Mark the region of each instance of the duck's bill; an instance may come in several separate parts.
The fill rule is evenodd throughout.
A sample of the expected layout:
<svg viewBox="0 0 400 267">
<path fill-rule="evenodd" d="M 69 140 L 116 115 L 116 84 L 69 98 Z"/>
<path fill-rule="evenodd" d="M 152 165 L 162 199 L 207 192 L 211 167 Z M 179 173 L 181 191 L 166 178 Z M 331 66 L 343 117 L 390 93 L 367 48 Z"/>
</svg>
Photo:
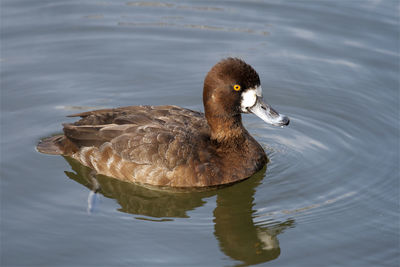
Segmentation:
<svg viewBox="0 0 400 267">
<path fill-rule="evenodd" d="M 269 105 L 264 102 L 262 98 L 263 97 L 257 97 L 256 103 L 251 107 L 247 109 L 252 113 L 256 115 L 267 123 L 268 123 L 275 126 L 284 126 L 288 125 L 290 121 L 288 117 L 280 114 L 276 111 Z"/>
</svg>

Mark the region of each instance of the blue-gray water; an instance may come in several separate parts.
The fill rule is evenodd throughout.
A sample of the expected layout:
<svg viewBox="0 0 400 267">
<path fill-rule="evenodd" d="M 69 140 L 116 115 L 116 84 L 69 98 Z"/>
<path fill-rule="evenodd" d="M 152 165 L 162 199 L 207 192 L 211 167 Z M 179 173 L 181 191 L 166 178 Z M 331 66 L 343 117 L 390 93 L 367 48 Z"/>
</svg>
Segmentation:
<svg viewBox="0 0 400 267">
<path fill-rule="evenodd" d="M 181 1 L 141 2 L 125 0 L 3 0 L 1 8 L 1 266 L 227 266 L 256 264 L 278 266 L 399 266 L 399 2 L 387 0 L 293 1 Z M 91 194 L 93 183 L 86 168 L 60 156 L 49 156 L 36 153 L 35 146 L 39 139 L 61 131 L 61 122 L 71 121 L 65 115 L 94 108 L 147 104 L 173 104 L 202 111 L 202 83 L 206 73 L 217 61 L 228 56 L 242 57 L 260 73 L 265 98 L 274 108 L 292 118 L 290 126 L 285 128 L 270 127 L 254 116 L 244 115 L 244 123 L 251 134 L 263 145 L 270 159 L 267 169 L 244 182 L 220 190 L 187 194 L 155 191 L 100 176 L 101 192 L 96 195 Z"/>
</svg>

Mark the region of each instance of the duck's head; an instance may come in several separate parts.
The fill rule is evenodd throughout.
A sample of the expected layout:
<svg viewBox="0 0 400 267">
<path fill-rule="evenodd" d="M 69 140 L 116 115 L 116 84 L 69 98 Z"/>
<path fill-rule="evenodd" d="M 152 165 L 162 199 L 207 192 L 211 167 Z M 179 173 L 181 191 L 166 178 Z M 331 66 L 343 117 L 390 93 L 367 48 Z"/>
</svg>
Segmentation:
<svg viewBox="0 0 400 267">
<path fill-rule="evenodd" d="M 235 121 L 240 120 L 240 113 L 253 113 L 269 124 L 276 126 L 282 126 L 290 124 L 287 116 L 281 115 L 263 100 L 262 90 L 259 77 L 256 71 L 249 65 L 240 59 L 234 58 L 228 58 L 221 61 L 211 68 L 206 77 L 204 82 L 203 101 L 205 109 L 205 114 L 208 121 Z M 236 120 L 231 119 L 236 117 Z"/>
</svg>

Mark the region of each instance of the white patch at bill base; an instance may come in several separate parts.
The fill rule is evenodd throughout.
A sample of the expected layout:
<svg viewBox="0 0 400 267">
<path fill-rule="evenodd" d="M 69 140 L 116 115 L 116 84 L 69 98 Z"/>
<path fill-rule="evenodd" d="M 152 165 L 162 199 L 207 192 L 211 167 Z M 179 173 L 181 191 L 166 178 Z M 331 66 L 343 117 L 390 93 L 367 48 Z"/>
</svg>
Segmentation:
<svg viewBox="0 0 400 267">
<path fill-rule="evenodd" d="M 241 106 L 241 108 L 243 112 L 247 112 L 247 108 L 251 107 L 255 105 L 257 100 L 257 96 L 261 97 L 262 95 L 262 91 L 261 86 L 259 86 L 255 88 L 251 88 L 242 93 Z"/>
</svg>

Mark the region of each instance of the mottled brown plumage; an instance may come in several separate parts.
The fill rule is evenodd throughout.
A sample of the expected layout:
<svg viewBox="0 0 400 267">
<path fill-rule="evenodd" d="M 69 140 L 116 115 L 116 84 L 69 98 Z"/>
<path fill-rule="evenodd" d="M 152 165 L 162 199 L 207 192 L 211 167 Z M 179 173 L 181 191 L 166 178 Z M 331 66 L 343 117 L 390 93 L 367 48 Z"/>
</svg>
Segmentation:
<svg viewBox="0 0 400 267">
<path fill-rule="evenodd" d="M 133 106 L 91 111 L 72 115 L 69 117 L 82 117 L 77 122 L 63 125 L 64 135 L 44 139 L 38 146 L 38 150 L 44 153 L 68 155 L 102 174 L 126 181 L 162 186 L 183 187 L 205 187 L 232 183 L 249 177 L 263 167 L 268 160 L 262 148 L 250 135 L 242 125 L 240 105 L 242 93 L 249 88 L 255 88 L 261 84 L 258 75 L 249 65 L 238 59 L 229 58 L 220 62 L 211 69 L 205 79 L 203 98 L 206 114 L 175 106 Z M 241 84 L 242 91 L 231 90 L 234 84 Z"/>
</svg>

